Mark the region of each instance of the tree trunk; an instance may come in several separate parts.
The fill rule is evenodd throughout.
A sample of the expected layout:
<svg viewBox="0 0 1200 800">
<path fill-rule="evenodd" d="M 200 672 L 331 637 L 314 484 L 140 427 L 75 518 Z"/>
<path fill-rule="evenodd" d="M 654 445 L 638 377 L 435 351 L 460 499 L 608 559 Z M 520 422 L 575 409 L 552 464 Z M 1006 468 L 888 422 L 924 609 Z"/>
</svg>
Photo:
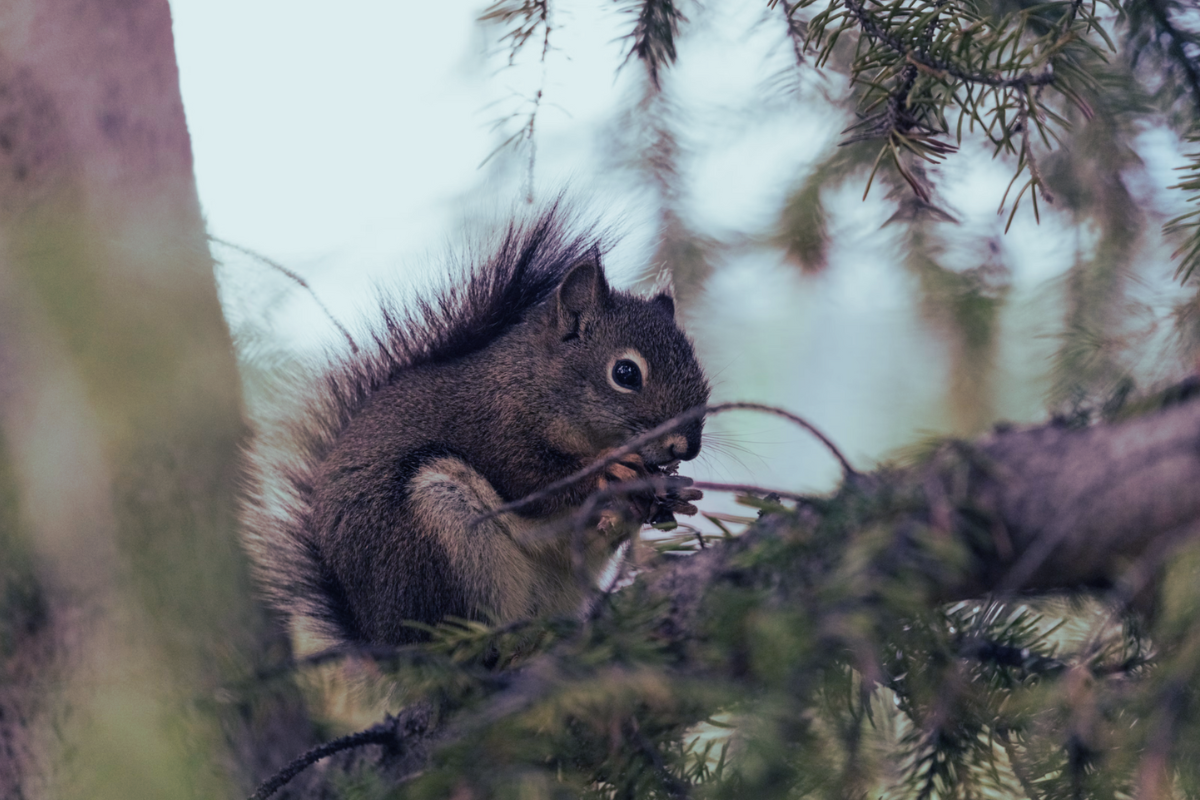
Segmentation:
<svg viewBox="0 0 1200 800">
<path fill-rule="evenodd" d="M 234 467 L 241 426 L 236 364 L 220 309 L 192 172 L 192 155 L 180 96 L 168 0 L 13 0 L 0 6 L 0 525 L 0 654 L 0 796 L 71 796 L 96 798 L 226 796 L 251 784 L 254 765 L 232 752 L 214 691 L 241 668 L 236 654 L 260 652 L 265 622 L 252 608 L 233 515 Z"/>
</svg>

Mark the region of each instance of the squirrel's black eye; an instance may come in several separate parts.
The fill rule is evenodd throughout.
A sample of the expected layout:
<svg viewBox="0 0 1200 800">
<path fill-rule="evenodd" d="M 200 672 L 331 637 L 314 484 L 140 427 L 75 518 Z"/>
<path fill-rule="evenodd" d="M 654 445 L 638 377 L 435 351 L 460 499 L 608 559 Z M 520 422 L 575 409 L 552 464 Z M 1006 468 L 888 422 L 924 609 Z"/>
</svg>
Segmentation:
<svg viewBox="0 0 1200 800">
<path fill-rule="evenodd" d="M 635 348 L 626 348 L 614 354 L 609 363 L 607 379 L 610 386 L 619 393 L 630 393 L 639 392 L 650 378 L 650 367 L 645 358 Z"/>
<path fill-rule="evenodd" d="M 627 359 L 618 359 L 612 367 L 612 380 L 616 386 L 632 391 L 636 391 L 642 387 L 642 374 L 640 368 L 634 361 Z"/>
</svg>

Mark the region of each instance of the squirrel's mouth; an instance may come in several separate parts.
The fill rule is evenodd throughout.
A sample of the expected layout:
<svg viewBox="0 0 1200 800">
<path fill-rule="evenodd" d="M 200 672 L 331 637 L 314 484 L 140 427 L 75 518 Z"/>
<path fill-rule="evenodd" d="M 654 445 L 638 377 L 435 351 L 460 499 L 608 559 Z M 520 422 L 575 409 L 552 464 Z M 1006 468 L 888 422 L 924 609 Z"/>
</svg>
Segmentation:
<svg viewBox="0 0 1200 800">
<path fill-rule="evenodd" d="M 674 460 L 660 464 L 651 463 L 644 460 L 647 471 L 652 475 L 663 475 L 672 476 L 676 474 L 681 463 L 679 459 Z"/>
</svg>

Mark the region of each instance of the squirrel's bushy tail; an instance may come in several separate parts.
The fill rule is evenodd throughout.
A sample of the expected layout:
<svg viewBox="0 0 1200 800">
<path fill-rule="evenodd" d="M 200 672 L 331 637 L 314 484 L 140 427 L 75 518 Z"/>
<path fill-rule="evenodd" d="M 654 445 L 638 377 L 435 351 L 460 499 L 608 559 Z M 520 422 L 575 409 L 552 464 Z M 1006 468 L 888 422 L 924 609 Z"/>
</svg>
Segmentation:
<svg viewBox="0 0 1200 800">
<path fill-rule="evenodd" d="M 317 469 L 342 431 L 374 392 L 400 378 L 404 371 L 420 364 L 450 361 L 485 347 L 522 320 L 528 311 L 549 297 L 573 265 L 601 245 L 593 227 L 580 227 L 559 200 L 533 219 L 513 222 L 490 241 L 468 248 L 451 260 L 446 284 L 438 291 L 403 308 L 381 292 L 378 315 L 366 323 L 366 340 L 356 353 L 325 357 L 325 364 L 302 363 L 284 375 L 272 377 L 266 405 L 278 396 L 278 408 L 257 409 L 252 415 L 253 434 L 245 455 L 245 484 L 241 514 L 243 540 L 270 603 L 287 618 L 298 655 L 363 640 L 352 621 L 341 586 L 324 564 L 310 528 L 311 498 Z"/>
</svg>

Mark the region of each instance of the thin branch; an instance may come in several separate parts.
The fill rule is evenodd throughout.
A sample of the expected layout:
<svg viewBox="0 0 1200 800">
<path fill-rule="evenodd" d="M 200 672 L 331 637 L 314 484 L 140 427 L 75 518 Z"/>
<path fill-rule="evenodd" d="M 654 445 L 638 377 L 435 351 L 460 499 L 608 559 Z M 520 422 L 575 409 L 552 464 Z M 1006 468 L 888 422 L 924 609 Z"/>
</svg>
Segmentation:
<svg viewBox="0 0 1200 800">
<path fill-rule="evenodd" d="M 777 407 L 757 403 L 741 402 L 731 402 L 708 407 L 698 406 L 688 410 L 640 435 L 598 460 L 564 478 L 554 482 L 542 489 L 517 500 L 502 505 L 472 520 L 472 527 L 502 514 L 529 507 L 602 472 L 609 466 L 662 436 L 698 419 L 733 410 L 754 410 L 782 417 L 802 427 L 816 437 L 833 455 L 841 465 L 845 479 L 857 477 L 858 473 L 832 441 L 805 419 Z"/>
<path fill-rule="evenodd" d="M 396 716 L 388 715 L 385 720 L 362 731 L 338 738 L 310 750 L 294 760 L 262 784 L 249 800 L 266 800 L 300 773 L 321 759 L 339 752 L 369 745 L 383 745 L 401 752 L 404 741 L 411 736 L 423 734 L 427 728 L 428 719 L 415 720 L 416 724 L 408 726 L 410 730 L 400 731 L 401 722 L 409 722 L 405 715 Z"/>
<path fill-rule="evenodd" d="M 721 483 L 701 481 L 693 481 L 690 485 L 694 488 L 705 490 L 728 492 L 750 496 L 759 495 L 766 497 L 773 494 L 780 499 L 786 499 L 804 503 L 812 502 L 812 498 L 807 495 L 748 484 Z"/>
<path fill-rule="evenodd" d="M 234 249 L 257 260 L 278 271 L 293 281 L 309 293 L 313 300 L 320 309 L 346 339 L 353 353 L 357 354 L 359 350 L 354 340 L 347 329 L 337 320 L 304 278 L 277 262 L 251 249 L 217 237 L 208 235 L 209 241 Z"/>
</svg>

